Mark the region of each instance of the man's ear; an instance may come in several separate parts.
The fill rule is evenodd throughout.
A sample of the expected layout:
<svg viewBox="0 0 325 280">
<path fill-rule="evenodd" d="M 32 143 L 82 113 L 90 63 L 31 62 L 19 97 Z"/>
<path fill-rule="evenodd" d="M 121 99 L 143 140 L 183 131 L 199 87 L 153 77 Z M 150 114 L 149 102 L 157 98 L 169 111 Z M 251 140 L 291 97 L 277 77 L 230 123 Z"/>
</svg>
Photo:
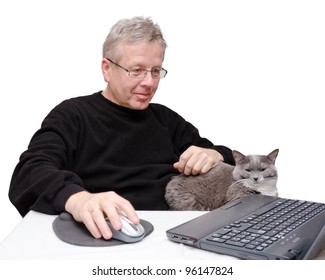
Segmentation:
<svg viewBox="0 0 325 280">
<path fill-rule="evenodd" d="M 109 83 L 110 81 L 110 79 L 109 70 L 111 66 L 109 62 L 106 58 L 103 58 L 102 61 L 101 66 L 103 77 L 105 81 L 105 82 Z"/>
</svg>

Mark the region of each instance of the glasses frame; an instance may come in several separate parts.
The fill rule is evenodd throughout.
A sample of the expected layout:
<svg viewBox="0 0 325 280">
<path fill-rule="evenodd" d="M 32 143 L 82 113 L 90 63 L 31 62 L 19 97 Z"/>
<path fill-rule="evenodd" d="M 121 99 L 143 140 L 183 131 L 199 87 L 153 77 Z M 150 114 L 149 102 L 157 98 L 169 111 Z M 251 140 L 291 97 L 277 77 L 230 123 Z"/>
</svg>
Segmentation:
<svg viewBox="0 0 325 280">
<path fill-rule="evenodd" d="M 150 72 L 153 79 L 160 79 L 164 78 L 167 74 L 167 70 L 163 68 L 160 69 L 159 73 L 159 77 L 154 77 L 153 74 L 153 70 L 141 69 L 143 68 L 136 69 L 138 70 L 142 70 L 143 72 L 144 70 L 143 75 L 137 76 L 132 76 L 132 71 L 134 70 L 130 70 L 120 65 L 109 58 L 106 58 L 108 61 L 122 69 L 128 73 L 129 77 L 134 79 L 138 79 L 140 80 L 145 78 L 148 72 Z"/>
</svg>

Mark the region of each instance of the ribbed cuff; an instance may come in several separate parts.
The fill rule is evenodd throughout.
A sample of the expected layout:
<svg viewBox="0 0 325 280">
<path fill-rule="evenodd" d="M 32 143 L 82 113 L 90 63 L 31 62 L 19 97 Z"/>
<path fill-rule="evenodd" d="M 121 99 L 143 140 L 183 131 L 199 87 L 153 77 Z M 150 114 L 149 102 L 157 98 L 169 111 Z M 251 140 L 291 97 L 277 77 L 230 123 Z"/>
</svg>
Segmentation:
<svg viewBox="0 0 325 280">
<path fill-rule="evenodd" d="M 85 190 L 85 189 L 78 185 L 72 184 L 67 186 L 66 186 L 57 194 L 54 202 L 54 206 L 55 210 L 61 213 L 65 211 L 65 205 L 70 196 L 74 194 Z"/>
<path fill-rule="evenodd" d="M 233 157 L 232 150 L 225 146 L 219 145 L 214 147 L 221 155 L 222 153 L 223 159 L 224 157 L 224 162 L 229 164 L 231 165 L 235 165 L 235 162 Z"/>
</svg>

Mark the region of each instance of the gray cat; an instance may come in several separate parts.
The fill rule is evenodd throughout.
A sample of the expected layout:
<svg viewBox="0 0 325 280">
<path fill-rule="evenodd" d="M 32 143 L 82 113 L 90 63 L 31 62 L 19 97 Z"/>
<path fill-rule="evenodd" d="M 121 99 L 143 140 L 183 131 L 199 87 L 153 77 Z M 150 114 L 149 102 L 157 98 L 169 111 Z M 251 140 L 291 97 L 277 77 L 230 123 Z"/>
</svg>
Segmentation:
<svg viewBox="0 0 325 280">
<path fill-rule="evenodd" d="M 275 165 L 275 160 L 280 150 L 276 149 L 267 155 L 244 155 L 234 149 L 233 154 L 236 165 L 232 166 L 222 162 L 205 174 L 194 176 L 178 175 L 173 177 L 166 187 L 165 198 L 171 210 L 203 210 L 207 211 L 215 209 L 231 201 L 247 195 L 260 193 L 266 195 L 275 196 L 279 195 L 276 186 L 278 175 Z"/>
</svg>

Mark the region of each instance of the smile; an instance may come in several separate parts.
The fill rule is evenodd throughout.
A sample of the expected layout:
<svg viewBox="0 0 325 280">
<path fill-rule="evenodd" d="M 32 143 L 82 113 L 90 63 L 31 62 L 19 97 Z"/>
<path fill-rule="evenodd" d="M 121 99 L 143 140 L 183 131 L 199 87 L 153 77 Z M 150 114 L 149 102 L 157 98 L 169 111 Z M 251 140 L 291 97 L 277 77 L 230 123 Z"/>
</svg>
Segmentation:
<svg viewBox="0 0 325 280">
<path fill-rule="evenodd" d="M 150 94 L 140 93 L 135 93 L 136 96 L 140 99 L 144 100 L 149 98 L 152 96 Z"/>
</svg>

